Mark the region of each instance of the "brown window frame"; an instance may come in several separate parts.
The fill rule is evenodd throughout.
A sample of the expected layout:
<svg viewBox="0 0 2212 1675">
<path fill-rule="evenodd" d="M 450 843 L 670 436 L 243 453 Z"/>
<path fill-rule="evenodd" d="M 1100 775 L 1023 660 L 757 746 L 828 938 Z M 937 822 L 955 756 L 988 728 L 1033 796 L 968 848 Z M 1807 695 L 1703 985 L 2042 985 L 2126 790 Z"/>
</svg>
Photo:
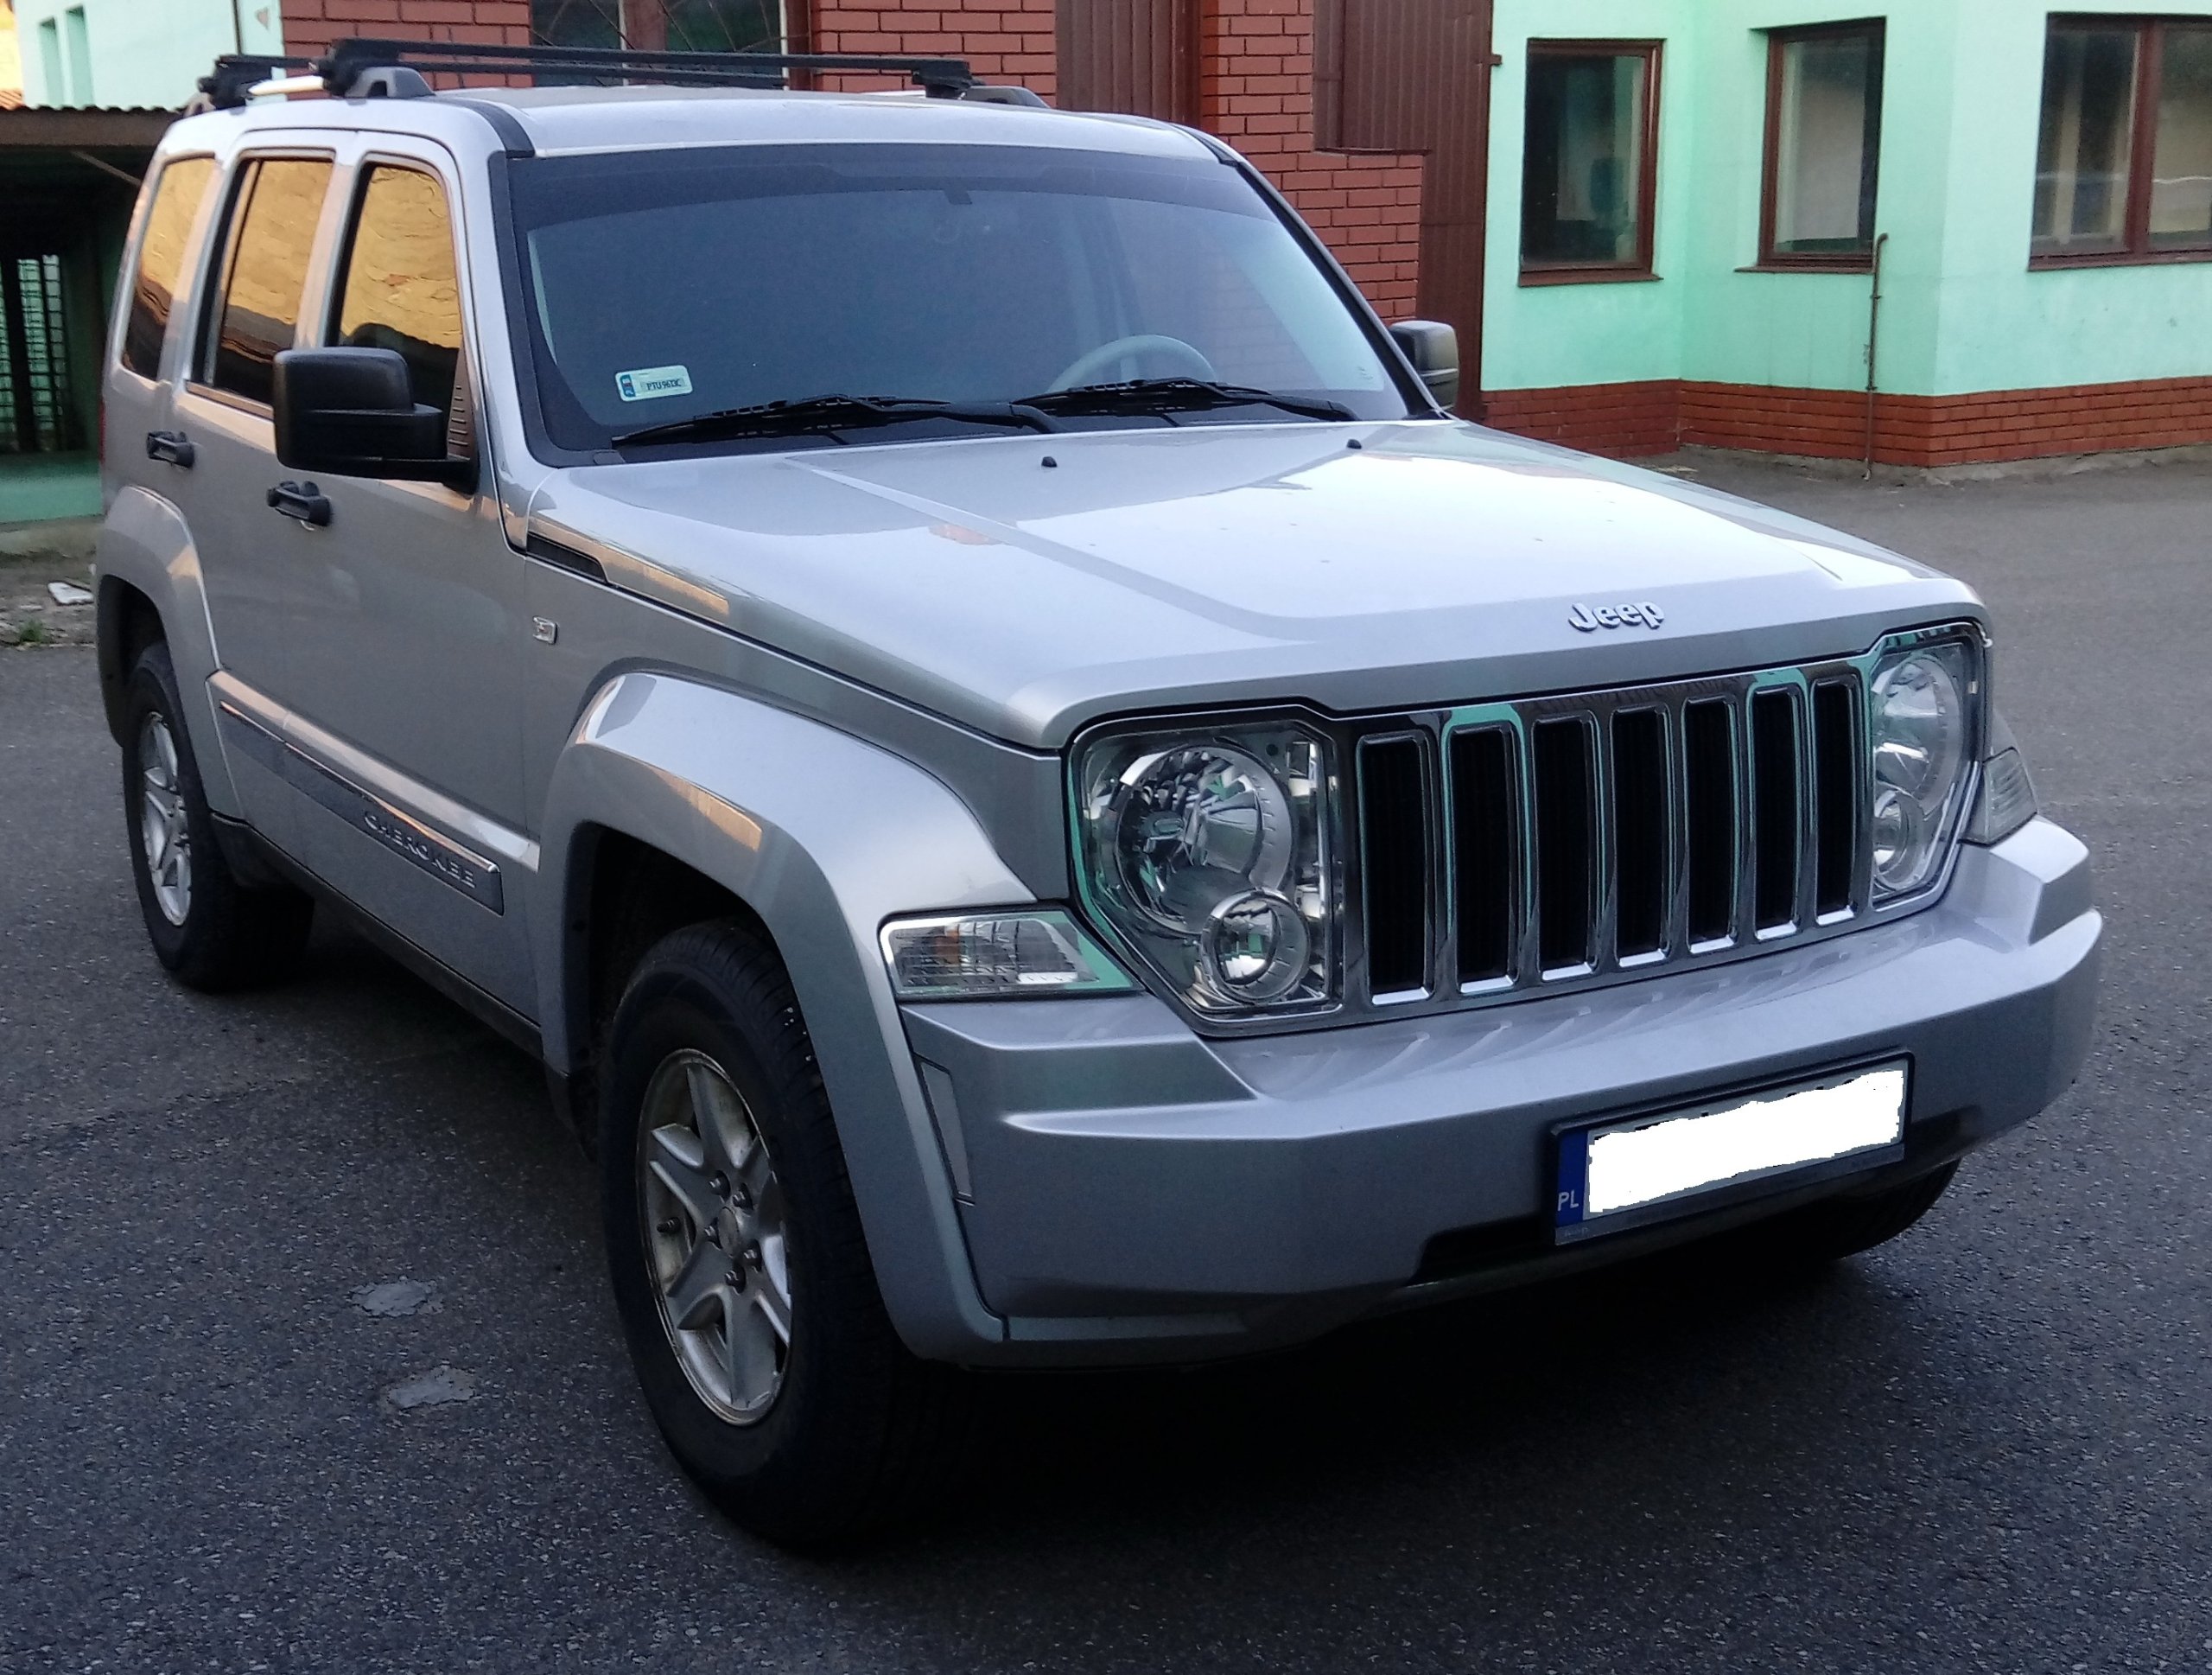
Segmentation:
<svg viewBox="0 0 2212 1675">
<path fill-rule="evenodd" d="M 1811 40 L 1852 35 L 1871 35 L 1874 40 L 1876 139 L 1872 157 L 1874 202 L 1878 223 L 1881 135 L 1886 94 L 1886 20 L 1877 16 L 1767 30 L 1768 56 L 1757 269 L 1767 271 L 1871 273 L 1874 263 L 1871 245 L 1877 233 L 1870 228 L 1870 248 L 1865 252 L 1789 252 L 1774 248 L 1779 183 L 1780 150 L 1784 56 L 1789 46 Z"/>
<path fill-rule="evenodd" d="M 2086 252 L 2035 252 L 2031 222 L 2029 266 L 2031 271 L 2212 262 L 2212 239 L 2202 245 L 2154 248 L 2150 244 L 2150 214 L 2165 32 L 2171 25 L 2202 30 L 2212 19 L 2203 16 L 2053 13 L 2046 20 L 2046 65 L 2052 33 L 2061 27 L 2088 26 L 2135 30 L 2134 104 L 2131 123 L 2129 173 L 2122 249 Z"/>
<path fill-rule="evenodd" d="M 1519 284 L 1531 286 L 1657 280 L 1655 252 L 1663 41 L 1655 40 L 1547 38 L 1529 40 L 1527 53 L 1530 62 L 1540 57 L 1639 57 L 1643 60 L 1644 103 L 1643 131 L 1638 137 L 1637 249 L 1628 261 L 1530 261 L 1523 252 L 1519 263 Z M 1519 188 L 1524 204 L 1528 189 L 1526 155 L 1526 85 L 1524 80 L 1522 175 Z"/>
</svg>

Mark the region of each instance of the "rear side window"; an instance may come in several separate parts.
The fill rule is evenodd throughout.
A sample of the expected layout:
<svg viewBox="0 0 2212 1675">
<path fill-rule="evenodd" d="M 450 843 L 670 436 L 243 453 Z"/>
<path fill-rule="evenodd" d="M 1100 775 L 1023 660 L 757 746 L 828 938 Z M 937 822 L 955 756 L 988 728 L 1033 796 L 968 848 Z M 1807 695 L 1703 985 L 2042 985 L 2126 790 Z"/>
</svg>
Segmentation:
<svg viewBox="0 0 2212 1675">
<path fill-rule="evenodd" d="M 417 169 L 378 164 L 368 169 L 350 234 L 328 342 L 348 347 L 389 348 L 402 353 L 410 366 L 415 399 L 449 414 L 461 341 L 461 316 L 450 217 L 443 188 L 438 180 Z"/>
<path fill-rule="evenodd" d="M 215 169 L 212 157 L 190 157 L 172 161 L 164 167 L 158 180 L 142 241 L 120 355 L 124 367 L 149 379 L 157 376 L 161 350 L 182 275 L 186 245 Z"/>
<path fill-rule="evenodd" d="M 222 288 L 203 347 L 199 378 L 207 385 L 265 404 L 271 399 L 274 356 L 294 345 L 315 232 L 333 166 L 327 160 L 267 159 L 249 162 L 233 196 L 224 257 Z"/>
</svg>

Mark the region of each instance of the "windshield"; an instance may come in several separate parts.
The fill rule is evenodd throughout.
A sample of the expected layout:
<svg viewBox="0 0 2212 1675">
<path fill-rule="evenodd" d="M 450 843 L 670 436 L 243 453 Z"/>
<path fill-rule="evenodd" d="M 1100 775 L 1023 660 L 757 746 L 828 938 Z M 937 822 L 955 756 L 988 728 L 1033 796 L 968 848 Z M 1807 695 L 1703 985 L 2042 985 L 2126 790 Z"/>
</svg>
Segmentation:
<svg viewBox="0 0 2212 1675">
<path fill-rule="evenodd" d="M 739 448 L 912 438 L 982 423 L 958 416 L 871 414 L 868 436 L 845 437 L 812 409 L 810 429 L 768 438 L 678 423 L 735 410 L 846 395 L 976 404 L 1016 403 L 1071 389 L 1137 384 L 1108 399 L 1060 396 L 1056 426 L 1297 422 L 1300 413 L 1249 398 L 1262 392 L 1363 418 L 1405 417 L 1408 404 L 1365 328 L 1293 233 L 1235 169 L 1219 163 L 1007 147 L 852 144 L 633 153 L 518 161 L 510 173 L 541 416 L 550 440 L 570 450 L 601 450 L 645 430 L 684 432 L 652 445 Z M 1232 386 L 1240 395 L 1193 393 L 1197 385 Z"/>
</svg>

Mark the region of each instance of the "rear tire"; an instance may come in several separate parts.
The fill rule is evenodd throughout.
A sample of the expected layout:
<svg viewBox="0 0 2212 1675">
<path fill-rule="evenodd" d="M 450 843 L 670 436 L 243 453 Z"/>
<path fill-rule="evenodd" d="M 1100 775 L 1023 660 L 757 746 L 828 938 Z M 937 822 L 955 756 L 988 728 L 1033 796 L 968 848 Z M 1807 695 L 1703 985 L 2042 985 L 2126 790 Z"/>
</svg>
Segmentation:
<svg viewBox="0 0 2212 1675">
<path fill-rule="evenodd" d="M 1914 1226 L 1932 1209 L 1954 1177 L 1959 1166 L 1955 1160 L 1931 1172 L 1880 1192 L 1864 1195 L 1842 1195 L 1817 1202 L 1778 1218 L 1764 1231 L 1787 1257 L 1808 1263 L 1828 1263 L 1856 1255 L 1893 1239 Z"/>
<path fill-rule="evenodd" d="M 602 1058 L 600 1162 L 611 1279 L 634 1364 L 653 1417 L 680 1463 L 739 1524 L 784 1544 L 817 1548 L 843 1544 L 918 1506 L 938 1484 L 965 1420 L 968 1381 L 956 1370 L 921 1362 L 900 1343 L 884 1309 L 812 1048 L 785 971 L 772 948 L 750 927 L 729 920 L 686 927 L 661 940 L 639 964 L 611 1022 Z"/>
<path fill-rule="evenodd" d="M 223 854 L 187 729 L 167 644 L 156 640 L 143 652 L 126 686 L 123 760 L 123 790 L 134 879 L 149 939 L 161 965 L 188 986 L 210 992 L 234 990 L 276 981 L 295 970 L 312 926 L 312 899 L 286 886 L 250 889 L 237 879 Z"/>
</svg>

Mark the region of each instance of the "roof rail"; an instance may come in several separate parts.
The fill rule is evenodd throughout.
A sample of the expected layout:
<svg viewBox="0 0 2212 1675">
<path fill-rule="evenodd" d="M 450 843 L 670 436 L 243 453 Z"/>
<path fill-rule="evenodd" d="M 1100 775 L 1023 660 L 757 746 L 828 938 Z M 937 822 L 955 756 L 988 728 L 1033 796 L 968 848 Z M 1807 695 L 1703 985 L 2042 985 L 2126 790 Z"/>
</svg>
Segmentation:
<svg viewBox="0 0 2212 1675">
<path fill-rule="evenodd" d="M 512 74 L 545 72 L 683 86 L 786 86 L 791 72 L 869 72 L 905 75 L 932 98 L 961 98 L 978 83 L 968 63 L 956 59 L 860 54 L 786 54 L 573 48 L 358 38 L 336 41 L 328 54 L 315 59 L 254 54 L 225 54 L 199 85 L 206 105 L 218 109 L 244 105 L 252 88 L 285 71 L 308 72 L 337 97 L 417 96 L 429 92 L 426 75 L 442 73 Z"/>
</svg>

